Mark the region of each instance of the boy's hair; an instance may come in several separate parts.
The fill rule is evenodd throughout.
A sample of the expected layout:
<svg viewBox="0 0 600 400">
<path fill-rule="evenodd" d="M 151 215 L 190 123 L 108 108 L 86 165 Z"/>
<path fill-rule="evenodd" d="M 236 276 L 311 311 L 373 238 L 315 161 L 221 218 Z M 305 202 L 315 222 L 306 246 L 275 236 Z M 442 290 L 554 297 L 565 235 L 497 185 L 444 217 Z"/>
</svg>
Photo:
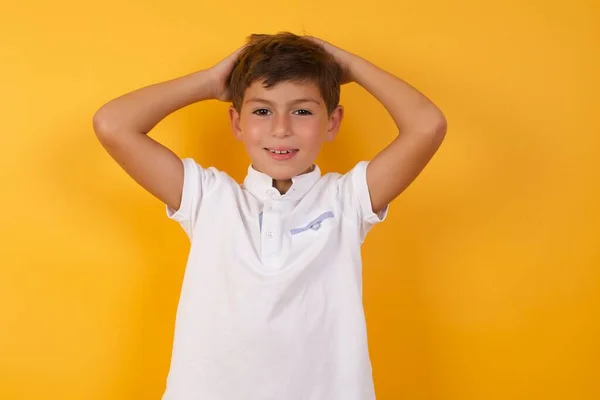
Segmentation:
<svg viewBox="0 0 600 400">
<path fill-rule="evenodd" d="M 304 83 L 311 82 L 317 85 L 324 100 L 329 115 L 339 103 L 342 72 L 341 66 L 334 59 L 321 45 L 310 40 L 289 32 L 281 32 L 275 35 L 259 34 L 253 34 L 248 37 L 248 43 L 239 55 L 235 63 L 229 78 L 229 89 L 233 105 L 239 113 L 241 108 L 245 90 L 256 81 L 262 81 L 265 88 L 270 88 L 281 82 L 288 81 L 296 83 Z"/>
</svg>

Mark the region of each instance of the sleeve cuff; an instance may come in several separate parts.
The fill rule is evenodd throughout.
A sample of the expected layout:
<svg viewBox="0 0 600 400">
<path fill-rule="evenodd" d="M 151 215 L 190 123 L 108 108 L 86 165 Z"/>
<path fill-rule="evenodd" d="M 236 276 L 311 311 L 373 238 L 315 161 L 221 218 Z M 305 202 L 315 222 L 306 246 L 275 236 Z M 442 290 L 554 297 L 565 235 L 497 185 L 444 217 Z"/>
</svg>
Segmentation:
<svg viewBox="0 0 600 400">
<path fill-rule="evenodd" d="M 368 187 L 366 173 L 367 167 L 369 163 L 368 161 L 361 161 L 355 166 L 355 170 L 353 176 L 353 184 L 361 212 L 363 216 L 363 221 L 369 224 L 376 224 L 384 221 L 387 217 L 389 208 L 389 204 L 384 207 L 379 213 L 374 213 Z"/>
<path fill-rule="evenodd" d="M 166 205 L 166 211 L 168 218 L 172 219 L 179 222 L 182 222 L 190 218 L 194 193 L 198 190 L 198 180 L 197 171 L 194 160 L 190 158 L 186 158 L 182 160 L 184 171 L 184 177 L 181 202 L 178 210 L 175 210 Z"/>
</svg>

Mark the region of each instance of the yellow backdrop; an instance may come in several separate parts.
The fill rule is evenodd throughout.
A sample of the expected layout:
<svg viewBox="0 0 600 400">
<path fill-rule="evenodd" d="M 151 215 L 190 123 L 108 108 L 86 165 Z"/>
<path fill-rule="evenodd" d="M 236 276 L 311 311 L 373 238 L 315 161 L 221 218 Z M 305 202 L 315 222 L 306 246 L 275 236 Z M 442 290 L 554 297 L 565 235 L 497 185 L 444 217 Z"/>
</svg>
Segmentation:
<svg viewBox="0 0 600 400">
<path fill-rule="evenodd" d="M 364 296 L 378 399 L 500 400 L 513 399 L 600 399 L 600 77 L 600 5 L 591 1 L 557 2 L 399 1 L 156 1 L 38 1 L 6 3 L 0 16 L 0 160 L 2 221 L 0 231 L 0 399 L 42 399 L 160 399 L 170 360 L 174 319 L 189 243 L 180 226 L 166 218 L 164 206 L 134 183 L 103 150 L 92 131 L 92 114 L 105 102 L 128 91 L 212 65 L 242 44 L 247 35 L 285 30 L 314 35 L 359 54 L 408 81 L 432 99 L 445 112 L 449 125 L 447 140 L 420 178 L 393 204 L 387 221 L 373 230 L 364 246 Z M 226 103 L 204 102 L 178 111 L 160 123 L 151 135 L 183 157 L 188 155 L 242 179 L 249 161 L 229 130 Z M 394 124 L 381 105 L 357 84 L 343 87 L 342 98 L 347 114 L 338 140 L 326 148 L 318 161 L 323 170 L 345 172 L 359 160 L 371 158 L 396 136 Z"/>
</svg>

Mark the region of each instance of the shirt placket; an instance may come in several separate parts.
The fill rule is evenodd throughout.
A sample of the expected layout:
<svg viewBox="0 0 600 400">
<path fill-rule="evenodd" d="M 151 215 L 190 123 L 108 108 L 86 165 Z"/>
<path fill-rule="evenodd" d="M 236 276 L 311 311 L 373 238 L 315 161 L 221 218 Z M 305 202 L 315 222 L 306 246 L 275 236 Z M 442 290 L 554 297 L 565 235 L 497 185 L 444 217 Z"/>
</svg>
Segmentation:
<svg viewBox="0 0 600 400">
<path fill-rule="evenodd" d="M 284 218 L 282 206 L 279 193 L 276 189 L 272 188 L 268 193 L 269 195 L 263 204 L 261 238 L 261 256 L 263 264 L 276 269 L 276 261 L 281 250 L 283 241 L 283 232 Z"/>
</svg>

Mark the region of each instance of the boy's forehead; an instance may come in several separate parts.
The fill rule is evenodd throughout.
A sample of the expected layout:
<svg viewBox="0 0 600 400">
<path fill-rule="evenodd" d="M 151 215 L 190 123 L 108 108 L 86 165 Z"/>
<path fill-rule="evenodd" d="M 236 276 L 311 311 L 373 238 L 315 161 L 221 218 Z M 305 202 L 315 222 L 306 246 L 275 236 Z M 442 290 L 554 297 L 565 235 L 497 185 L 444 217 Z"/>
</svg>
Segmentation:
<svg viewBox="0 0 600 400">
<path fill-rule="evenodd" d="M 314 82 L 306 82 L 300 83 L 289 81 L 283 81 L 269 88 L 265 87 L 262 81 L 255 81 L 248 87 L 244 93 L 244 103 L 253 99 L 262 99 L 280 103 L 278 102 L 285 103 L 291 100 L 304 99 L 311 99 L 321 104 L 323 102 L 319 88 Z"/>
</svg>

